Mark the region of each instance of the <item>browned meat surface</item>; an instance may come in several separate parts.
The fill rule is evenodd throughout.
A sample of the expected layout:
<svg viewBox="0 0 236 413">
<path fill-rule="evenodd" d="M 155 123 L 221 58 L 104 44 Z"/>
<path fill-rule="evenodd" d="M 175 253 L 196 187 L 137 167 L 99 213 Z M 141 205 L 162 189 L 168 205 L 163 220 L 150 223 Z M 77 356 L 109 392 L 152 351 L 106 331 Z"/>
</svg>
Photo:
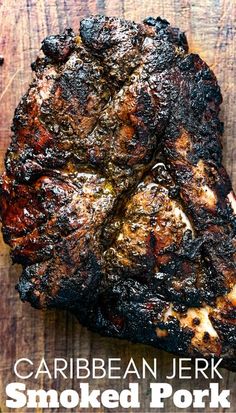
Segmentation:
<svg viewBox="0 0 236 413">
<path fill-rule="evenodd" d="M 185 35 L 169 25 L 167 20 L 148 18 L 142 24 L 101 16 L 94 16 L 82 20 L 79 35 L 69 29 L 60 35 L 47 37 L 42 44 L 43 55 L 32 65 L 36 77 L 14 112 L 12 141 L 6 155 L 6 172 L 2 175 L 0 205 L 4 240 L 10 245 L 13 261 L 22 263 L 23 271 L 17 287 L 22 300 L 28 301 L 37 308 L 50 307 L 66 308 L 75 313 L 80 321 L 91 329 L 102 334 L 149 344 L 180 355 L 223 358 L 224 367 L 236 370 L 236 272 L 235 257 L 236 203 L 229 178 L 222 164 L 222 149 L 220 140 L 223 128 L 218 116 L 222 97 L 214 74 L 198 55 L 189 54 Z"/>
</svg>

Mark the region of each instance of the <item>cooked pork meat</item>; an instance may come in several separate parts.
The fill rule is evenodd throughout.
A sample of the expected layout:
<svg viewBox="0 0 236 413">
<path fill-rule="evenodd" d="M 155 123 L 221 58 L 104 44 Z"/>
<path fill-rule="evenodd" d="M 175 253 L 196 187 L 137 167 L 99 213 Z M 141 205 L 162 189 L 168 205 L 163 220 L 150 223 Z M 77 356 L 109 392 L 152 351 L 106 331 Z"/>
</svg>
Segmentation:
<svg viewBox="0 0 236 413">
<path fill-rule="evenodd" d="M 81 323 L 102 334 L 149 344 L 180 355 L 223 358 L 223 366 L 236 370 L 236 274 L 235 257 L 236 203 L 229 178 L 222 164 L 221 134 L 224 128 L 218 117 L 222 97 L 214 73 L 198 55 L 189 54 L 186 36 L 161 18 L 147 18 L 142 24 L 101 16 L 93 16 L 82 20 L 79 35 L 69 29 L 60 35 L 46 37 L 42 44 L 43 53 L 32 66 L 36 76 L 16 109 L 12 126 L 13 137 L 6 155 L 6 170 L 1 179 L 1 212 L 3 237 L 10 246 L 13 260 L 22 264 L 23 271 L 17 287 L 23 301 L 28 301 L 37 308 L 59 307 L 68 309 L 76 314 Z"/>
</svg>

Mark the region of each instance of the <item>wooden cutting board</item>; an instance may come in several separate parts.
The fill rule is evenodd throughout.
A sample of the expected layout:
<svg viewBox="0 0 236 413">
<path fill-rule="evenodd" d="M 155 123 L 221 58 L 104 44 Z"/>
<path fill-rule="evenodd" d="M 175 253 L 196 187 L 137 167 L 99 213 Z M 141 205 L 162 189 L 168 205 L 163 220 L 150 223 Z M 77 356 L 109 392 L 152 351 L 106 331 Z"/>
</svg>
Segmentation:
<svg viewBox="0 0 236 413">
<path fill-rule="evenodd" d="M 0 52 L 4 57 L 4 64 L 0 68 L 0 167 L 2 171 L 4 154 L 10 139 L 10 126 L 14 110 L 21 96 L 25 92 L 32 77 L 30 64 L 35 58 L 41 42 L 46 35 L 56 33 L 69 26 L 78 31 L 80 18 L 93 14 L 104 14 L 117 16 L 138 21 L 150 15 L 155 17 L 159 15 L 165 18 L 174 26 L 180 27 L 187 35 L 191 51 L 199 53 L 208 63 L 217 75 L 224 99 L 221 116 L 225 123 L 224 146 L 224 162 L 235 185 L 236 181 L 236 146 L 234 138 L 236 131 L 236 90 L 235 86 L 236 76 L 234 67 L 236 50 L 236 13 L 235 0 L 81 0 L 0 0 Z M 8 248 L 0 239 L 0 283 L 1 289 L 0 312 L 0 400 L 1 412 L 8 412 L 5 406 L 5 385 L 13 381 L 17 381 L 12 369 L 15 360 L 25 356 L 32 359 L 36 366 L 41 358 L 45 357 L 50 364 L 54 357 L 71 358 L 82 357 L 91 359 L 93 357 L 103 358 L 112 357 L 121 358 L 124 367 L 132 356 L 140 368 L 142 356 L 151 362 L 154 357 L 158 358 L 158 380 L 163 381 L 172 364 L 173 357 L 165 353 L 147 346 L 131 344 L 127 342 L 104 338 L 90 332 L 85 328 L 80 326 L 73 316 L 66 312 L 52 311 L 42 312 L 34 310 L 27 304 L 22 304 L 14 287 L 21 267 L 11 265 Z M 66 388 L 78 388 L 76 380 L 58 378 L 50 381 L 42 378 L 39 380 L 29 379 L 26 384 L 33 389 L 46 386 L 62 390 Z M 228 412 L 236 411 L 235 374 L 222 370 L 224 381 L 224 388 L 230 388 L 235 393 L 231 398 L 231 407 Z M 172 385 L 177 389 L 206 388 L 206 380 L 173 380 Z M 93 387 L 98 386 L 102 389 L 127 387 L 130 380 L 115 380 L 101 379 L 93 382 Z M 139 413 L 149 412 L 149 386 L 150 378 L 142 381 L 140 389 L 142 402 L 142 408 Z M 174 407 L 171 400 L 166 405 L 165 413 L 181 411 Z M 183 412 L 204 411 L 200 409 L 182 409 Z M 23 413 L 31 410 L 22 408 L 16 411 Z M 206 408 L 205 413 L 214 411 Z M 106 411 L 98 408 L 97 412 Z M 224 408 L 217 411 L 223 412 Z"/>
</svg>

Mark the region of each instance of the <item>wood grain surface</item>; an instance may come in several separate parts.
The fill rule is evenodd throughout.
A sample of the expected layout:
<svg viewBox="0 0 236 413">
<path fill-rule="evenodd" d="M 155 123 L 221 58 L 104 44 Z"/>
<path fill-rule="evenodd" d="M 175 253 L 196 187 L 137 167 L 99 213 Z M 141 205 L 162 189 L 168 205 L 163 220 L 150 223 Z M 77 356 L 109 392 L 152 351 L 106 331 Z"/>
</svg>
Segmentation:
<svg viewBox="0 0 236 413">
<path fill-rule="evenodd" d="M 236 181 L 236 146 L 234 138 L 236 130 L 236 76 L 234 67 L 236 50 L 236 19 L 235 0 L 52 0 L 0 0 L 0 55 L 4 55 L 4 63 L 0 68 L 0 169 L 3 170 L 4 154 L 10 139 L 10 127 L 14 110 L 21 96 L 25 92 L 32 77 L 30 63 L 35 59 L 41 42 L 46 35 L 56 33 L 69 26 L 78 31 L 80 18 L 97 13 L 117 16 L 138 21 L 150 15 L 155 17 L 159 15 L 169 20 L 172 25 L 179 27 L 186 32 L 191 50 L 198 53 L 207 61 L 218 77 L 224 99 L 221 116 L 225 124 L 224 145 L 224 162 L 235 185 Z M 151 362 L 154 357 L 158 358 L 158 380 L 164 381 L 172 363 L 172 356 L 147 346 L 136 345 L 113 339 L 102 338 L 80 326 L 73 316 L 65 312 L 52 311 L 48 312 L 36 311 L 27 304 L 22 304 L 14 287 L 20 271 L 20 267 L 11 265 L 8 248 L 0 239 L 0 285 L 1 291 L 0 314 L 0 404 L 2 413 L 9 412 L 5 406 L 5 385 L 17 380 L 13 372 L 14 360 L 23 357 L 31 358 L 37 364 L 43 356 L 50 364 L 54 357 L 70 358 L 83 357 L 87 358 L 98 357 L 104 358 L 111 357 L 121 358 L 123 367 L 132 356 L 140 367 L 142 356 Z M 32 388 L 49 387 L 61 390 L 67 388 L 79 388 L 76 380 L 58 378 L 50 381 L 45 378 L 28 380 L 27 385 Z M 231 389 L 231 408 L 225 410 L 232 413 L 236 411 L 235 374 L 222 370 L 224 380 L 223 387 Z M 104 389 L 111 387 L 120 390 L 128 385 L 130 378 L 123 381 L 103 379 L 92 382 L 92 387 Z M 172 382 L 175 389 L 207 388 L 207 380 L 176 380 Z M 140 384 L 142 407 L 138 413 L 149 413 L 149 378 Z M 187 412 L 216 412 L 216 409 L 176 409 L 170 399 L 162 411 L 170 413 L 179 411 Z M 22 408 L 16 412 L 28 412 L 31 410 Z M 60 410 L 42 410 L 46 412 L 64 411 Z M 110 410 L 97 409 L 96 413 Z M 42 412 L 39 408 L 35 413 Z M 219 408 L 218 412 L 225 411 Z"/>
</svg>

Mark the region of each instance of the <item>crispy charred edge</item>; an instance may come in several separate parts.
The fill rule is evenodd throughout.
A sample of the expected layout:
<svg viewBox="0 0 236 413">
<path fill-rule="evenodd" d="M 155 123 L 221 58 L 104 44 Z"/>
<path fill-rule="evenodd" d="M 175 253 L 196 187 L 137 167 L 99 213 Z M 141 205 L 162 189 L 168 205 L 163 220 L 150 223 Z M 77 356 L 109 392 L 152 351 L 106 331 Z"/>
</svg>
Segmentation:
<svg viewBox="0 0 236 413">
<path fill-rule="evenodd" d="M 75 313 L 81 322 L 93 330 L 109 336 L 128 339 L 134 342 L 138 342 L 155 345 L 160 348 L 163 341 L 159 341 L 155 330 L 158 324 L 158 318 L 160 318 L 164 309 L 168 307 L 168 304 L 163 297 L 158 295 L 147 287 L 132 279 L 128 279 L 115 282 L 109 289 L 105 284 L 98 297 L 91 319 L 86 318 L 86 311 L 80 308 L 71 308 L 71 311 Z M 183 352 L 187 351 L 192 335 L 187 329 L 183 330 L 179 329 L 178 334 L 173 322 L 171 321 L 169 325 L 169 335 L 164 347 L 170 351 Z"/>
<path fill-rule="evenodd" d="M 204 235 L 206 239 L 203 249 L 203 253 L 207 258 L 216 277 L 228 289 L 234 285 L 236 272 L 235 253 L 235 214 L 228 201 L 228 196 L 232 189 L 230 179 L 222 165 L 222 147 L 220 139 L 223 129 L 218 116 L 219 108 L 222 98 L 217 81 L 213 73 L 203 61 L 196 55 L 190 54 L 177 63 L 177 79 L 181 86 L 177 97 L 175 94 L 175 86 L 170 93 L 175 97 L 170 99 L 173 103 L 172 115 L 163 140 L 165 157 L 172 175 L 180 188 L 180 194 L 185 210 L 191 218 L 194 227 L 199 235 Z M 200 168 L 201 181 L 200 185 L 205 185 L 213 200 L 211 204 L 207 198 L 205 205 L 194 191 L 199 185 L 197 175 Z M 180 77 L 178 80 L 178 70 Z"/>
<path fill-rule="evenodd" d="M 82 20 L 80 28 L 81 37 L 85 45 L 95 52 L 98 51 L 104 51 L 111 48 L 118 43 L 117 38 L 117 30 L 123 29 L 125 27 L 127 34 L 123 39 L 123 41 L 130 37 L 132 46 L 138 45 L 139 47 L 143 44 L 139 40 L 138 36 L 149 33 L 145 31 L 145 25 L 151 27 L 155 30 L 153 34 L 155 33 L 165 40 L 172 42 L 181 47 L 188 53 L 188 43 L 185 34 L 178 29 L 171 27 L 168 21 L 159 17 L 155 18 L 151 17 L 144 19 L 143 23 L 144 25 L 114 17 L 110 17 L 97 15 Z"/>
<path fill-rule="evenodd" d="M 45 303 L 46 307 L 66 308 L 76 315 L 80 322 L 91 330 L 105 336 L 114 337 L 150 345 L 178 355 L 196 357 L 204 356 L 206 358 L 223 358 L 221 366 L 235 371 L 236 367 L 235 356 L 236 351 L 235 334 L 235 325 L 225 325 L 224 320 L 211 319 L 213 325 L 219 335 L 219 343 L 222 348 L 221 354 L 204 354 L 190 344 L 195 332 L 188 327 L 181 327 L 179 320 L 174 316 L 170 316 L 163 322 L 163 315 L 169 306 L 164 297 L 147 287 L 132 279 L 120 280 L 110 286 L 103 282 L 101 288 L 101 272 L 96 259 L 92 254 L 87 262 L 87 272 L 94 275 L 83 283 L 75 276 L 69 279 L 60 279 L 60 291 L 56 296 L 52 296 L 50 302 Z M 37 294 L 30 280 L 31 275 L 28 270 L 21 279 L 17 287 L 23 300 L 29 300 L 36 308 L 40 308 Z M 42 293 L 48 288 L 48 281 L 45 277 L 45 283 Z M 177 308 L 175 309 L 184 313 L 185 309 Z"/>
<path fill-rule="evenodd" d="M 52 35 L 45 38 L 42 43 L 42 49 L 46 57 L 47 56 L 53 62 L 62 62 L 66 60 L 71 52 L 75 49 L 75 35 L 72 29 L 71 30 L 70 28 L 65 30 L 62 34 L 58 35 Z"/>
<path fill-rule="evenodd" d="M 163 140 L 165 156 L 169 167 L 178 185 L 181 186 L 180 193 L 186 208 L 193 217 L 194 225 L 198 230 L 205 229 L 207 225 L 214 224 L 218 225 L 228 223 L 232 217 L 232 211 L 228 206 L 226 200 L 227 196 L 232 189 L 231 183 L 228 175 L 222 166 L 222 145 L 220 140 L 223 130 L 223 126 L 218 116 L 222 99 L 219 86 L 213 73 L 206 64 L 202 61 L 198 55 L 189 54 L 177 63 L 176 77 L 181 84 L 179 88 L 175 89 L 175 80 L 173 83 L 173 91 L 170 91 L 170 100 L 172 103 L 172 115 Z M 184 182 L 197 182 L 193 174 L 195 169 L 202 160 L 204 167 L 214 168 L 215 176 L 212 175 L 212 189 L 216 196 L 217 210 L 210 209 L 210 207 L 200 206 L 197 199 L 192 200 L 190 196 L 187 201 L 184 191 Z M 220 217 L 218 221 L 216 215 Z M 185 148 L 182 146 L 185 142 Z M 177 89 L 179 93 L 176 95 Z M 204 168 L 202 173 L 204 176 Z"/>
<path fill-rule="evenodd" d="M 78 45 L 77 38 L 74 32 L 71 28 L 66 28 L 63 33 L 56 35 L 50 35 L 45 38 L 42 42 L 41 50 L 43 51 L 44 57 L 38 56 L 34 62 L 31 65 L 32 70 L 39 73 L 43 71 L 47 65 L 56 64 L 60 66 L 67 61 L 72 52 L 75 51 Z"/>
<path fill-rule="evenodd" d="M 56 295 L 52 284 L 50 271 L 44 271 L 43 277 L 39 272 L 39 264 L 38 263 L 25 267 L 22 273 L 16 288 L 20 295 L 22 302 L 29 301 L 32 306 L 38 309 L 47 308 L 53 308 L 70 309 L 70 306 L 74 307 L 79 301 L 82 309 L 86 309 L 90 314 L 93 310 L 97 299 L 99 287 L 101 283 L 101 273 L 99 263 L 95 254 L 91 251 L 89 251 L 83 263 L 83 276 L 82 278 L 80 272 L 75 272 L 72 277 L 68 278 L 66 276 L 62 277 L 58 280 L 54 280 L 56 285 Z"/>
<path fill-rule="evenodd" d="M 212 319 L 212 324 L 219 334 L 218 341 L 218 345 L 222 347 L 221 354 L 216 354 L 207 352 L 203 354 L 197 347 L 193 347 L 191 343 L 194 336 L 194 330 L 189 327 L 185 327 L 181 326 L 180 322 L 175 316 L 170 316 L 163 322 L 163 315 L 168 308 L 169 304 L 164 297 L 151 290 L 147 287 L 132 279 L 127 279 L 124 281 L 119 281 L 113 284 L 111 288 L 107 290 L 107 286 L 103 286 L 104 290 L 100 292 L 98 299 L 93 304 L 93 309 L 84 307 L 78 307 L 78 302 L 70 310 L 74 313 L 81 323 L 93 331 L 106 336 L 122 339 L 126 339 L 134 343 L 141 343 L 150 345 L 170 352 L 174 354 L 194 358 L 203 356 L 207 359 L 214 357 L 217 360 L 222 359 L 221 366 L 233 371 L 236 371 L 236 348 L 234 336 L 235 330 L 235 326 L 231 326 L 228 330 L 222 321 L 215 322 Z M 204 340 L 208 340 L 207 332 Z M 183 316 L 185 310 L 182 309 Z"/>
<path fill-rule="evenodd" d="M 133 22 L 114 17 L 110 17 L 102 15 L 96 15 L 81 20 L 80 25 L 80 32 L 81 38 L 84 44 L 93 50 L 97 50 L 102 51 L 109 49 L 121 42 L 121 41 L 117 36 L 117 31 L 124 30 L 124 36 L 123 41 L 127 41 L 131 37 L 132 40 L 137 35 L 139 30 L 140 25 Z M 135 42 L 132 41 L 133 46 L 135 46 Z"/>
<path fill-rule="evenodd" d="M 185 33 L 180 31 L 178 28 L 172 27 L 171 27 L 169 22 L 167 20 L 163 19 L 159 16 L 157 18 L 149 17 L 145 19 L 144 19 L 143 23 L 148 26 L 154 27 L 156 32 L 160 37 L 161 39 L 166 40 L 168 39 L 169 42 L 172 42 L 187 54 L 189 49 L 187 39 Z"/>
<path fill-rule="evenodd" d="M 236 371 L 236 327 L 235 323 L 230 323 L 225 319 L 222 318 L 221 320 L 217 319 L 212 316 L 211 321 L 220 338 L 222 345 L 222 351 L 221 356 L 223 360 L 222 366 L 232 371 Z"/>
</svg>

